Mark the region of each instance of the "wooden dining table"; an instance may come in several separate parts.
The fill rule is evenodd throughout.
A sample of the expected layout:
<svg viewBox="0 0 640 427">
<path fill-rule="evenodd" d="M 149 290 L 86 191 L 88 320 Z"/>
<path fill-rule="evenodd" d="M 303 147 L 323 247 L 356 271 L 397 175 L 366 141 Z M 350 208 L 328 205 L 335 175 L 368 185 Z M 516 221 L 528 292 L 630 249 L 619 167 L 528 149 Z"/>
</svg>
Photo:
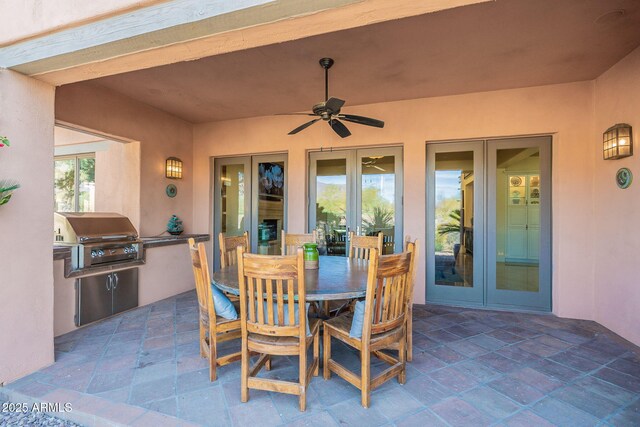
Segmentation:
<svg viewBox="0 0 640 427">
<path fill-rule="evenodd" d="M 319 256 L 319 269 L 305 269 L 305 276 L 306 301 L 319 301 L 342 300 L 364 297 L 366 292 L 368 269 L 368 260 L 353 259 L 342 256 Z M 212 282 L 221 290 L 239 296 L 238 273 L 238 268 L 236 264 L 221 269 L 212 275 Z"/>
</svg>

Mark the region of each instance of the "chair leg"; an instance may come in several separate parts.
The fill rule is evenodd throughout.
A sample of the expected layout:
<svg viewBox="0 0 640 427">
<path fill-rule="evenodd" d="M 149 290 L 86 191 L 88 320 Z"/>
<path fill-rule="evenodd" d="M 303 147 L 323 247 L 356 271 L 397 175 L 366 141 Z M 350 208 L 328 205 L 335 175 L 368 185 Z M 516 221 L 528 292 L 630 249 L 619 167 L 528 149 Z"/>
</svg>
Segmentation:
<svg viewBox="0 0 640 427">
<path fill-rule="evenodd" d="M 306 345 L 302 342 L 300 342 L 299 363 L 299 382 L 300 386 L 299 405 L 300 411 L 306 411 L 306 399 L 307 377 L 307 349 Z"/>
<path fill-rule="evenodd" d="M 406 380 L 406 370 L 407 348 L 407 341 L 405 335 L 404 339 L 401 339 L 399 343 L 399 350 L 398 348 L 399 356 L 398 354 L 399 361 L 402 365 L 402 369 L 398 376 L 398 380 L 399 384 L 405 384 Z M 406 334 L 406 327 L 405 332 Z"/>
<path fill-rule="evenodd" d="M 313 372 L 314 377 L 319 375 L 319 331 L 314 335 L 313 342 L 313 363 L 315 363 L 315 368 Z"/>
<path fill-rule="evenodd" d="M 249 375 L 250 355 L 248 350 L 247 341 L 245 337 L 243 337 L 242 342 L 241 367 L 241 402 L 247 402 L 249 398 L 248 379 Z"/>
<path fill-rule="evenodd" d="M 265 364 L 265 369 L 268 371 L 272 370 L 271 369 L 271 355 L 268 355 Z"/>
<path fill-rule="evenodd" d="M 205 342 L 206 335 L 204 327 L 200 324 L 199 332 L 200 338 L 200 355 L 202 358 L 206 357 L 206 354 L 203 347 L 203 343 Z"/>
<path fill-rule="evenodd" d="M 413 361 L 412 360 L 413 347 L 412 340 L 413 336 L 412 335 L 412 307 L 413 306 L 409 305 L 407 323 L 407 349 L 406 347 L 407 355 L 406 360 L 409 362 Z"/>
<path fill-rule="evenodd" d="M 329 362 L 331 354 L 331 335 L 328 329 L 325 326 L 323 334 L 323 378 L 326 380 L 330 379 L 331 373 L 329 367 Z"/>
<path fill-rule="evenodd" d="M 371 355 L 368 348 L 362 348 L 360 352 L 361 354 L 361 403 L 363 407 L 368 408 L 370 405 L 370 391 L 371 393 L 370 384 L 370 359 Z"/>
<path fill-rule="evenodd" d="M 210 374 L 210 382 L 216 381 L 217 377 L 217 342 L 214 338 L 210 338 L 209 343 L 209 352 Z"/>
</svg>

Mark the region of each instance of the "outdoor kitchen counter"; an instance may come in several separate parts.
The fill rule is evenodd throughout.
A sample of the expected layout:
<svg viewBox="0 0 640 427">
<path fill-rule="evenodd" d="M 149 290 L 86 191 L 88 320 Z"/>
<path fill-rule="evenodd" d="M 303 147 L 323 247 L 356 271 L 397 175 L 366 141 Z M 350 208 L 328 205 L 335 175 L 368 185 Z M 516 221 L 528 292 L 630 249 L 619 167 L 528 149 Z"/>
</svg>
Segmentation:
<svg viewBox="0 0 640 427">
<path fill-rule="evenodd" d="M 126 269 L 134 268 L 138 269 L 138 305 L 143 306 L 194 289 L 193 273 L 190 253 L 187 246 L 188 238 L 193 237 L 197 242 L 210 241 L 210 236 L 206 234 L 184 234 L 177 236 L 164 236 L 142 237 L 143 245 L 145 253 L 144 260 L 137 260 L 132 263 L 123 263 L 91 268 L 90 272 L 77 271 L 72 272 L 68 271 L 70 265 L 71 251 L 69 246 L 57 245 L 53 246 L 54 268 L 54 334 L 57 336 L 77 329 L 73 318 L 77 312 L 77 306 L 75 281 L 80 277 L 87 277 L 87 275 L 106 274 Z"/>
<path fill-rule="evenodd" d="M 211 240 L 209 234 L 184 234 L 176 236 L 170 235 L 163 236 L 143 237 L 139 238 L 143 241 L 143 249 L 187 243 L 189 238 L 194 238 L 196 242 L 202 242 Z M 71 246 L 63 245 L 53 245 L 53 260 L 63 260 L 71 256 Z"/>
<path fill-rule="evenodd" d="M 197 242 L 202 242 L 211 240 L 209 234 L 182 234 L 177 236 L 171 235 L 167 235 L 147 237 L 143 237 L 139 238 L 143 241 L 143 246 L 145 249 L 150 248 L 187 243 L 189 238 L 193 238 Z"/>
</svg>

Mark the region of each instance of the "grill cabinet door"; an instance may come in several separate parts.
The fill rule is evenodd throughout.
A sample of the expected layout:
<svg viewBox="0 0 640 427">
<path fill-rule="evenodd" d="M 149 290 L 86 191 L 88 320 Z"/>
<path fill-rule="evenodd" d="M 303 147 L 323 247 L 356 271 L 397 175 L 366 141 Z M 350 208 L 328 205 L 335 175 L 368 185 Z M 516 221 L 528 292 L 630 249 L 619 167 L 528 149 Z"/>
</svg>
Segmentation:
<svg viewBox="0 0 640 427">
<path fill-rule="evenodd" d="M 115 314 L 138 306 L 138 268 L 134 268 L 111 273 L 113 280 L 113 314 Z"/>
<path fill-rule="evenodd" d="M 110 316 L 112 313 L 112 281 L 111 274 L 104 274 L 93 276 L 80 278 L 76 280 L 76 315 L 75 324 L 79 326 Z"/>
</svg>

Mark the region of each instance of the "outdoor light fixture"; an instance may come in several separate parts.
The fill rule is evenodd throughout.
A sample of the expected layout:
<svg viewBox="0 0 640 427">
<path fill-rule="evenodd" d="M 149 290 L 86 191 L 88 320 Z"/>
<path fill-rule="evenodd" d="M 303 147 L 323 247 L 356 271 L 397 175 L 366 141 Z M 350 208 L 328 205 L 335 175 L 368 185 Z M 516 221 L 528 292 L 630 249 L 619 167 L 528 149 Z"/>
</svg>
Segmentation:
<svg viewBox="0 0 640 427">
<path fill-rule="evenodd" d="M 621 123 L 613 126 L 606 130 L 603 135 L 603 160 L 612 160 L 627 157 L 633 155 L 632 130 L 631 126 L 627 124 Z"/>
<path fill-rule="evenodd" d="M 178 158 L 174 157 L 170 157 L 166 159 L 165 174 L 167 178 L 174 179 L 182 179 L 183 162 Z"/>
</svg>

